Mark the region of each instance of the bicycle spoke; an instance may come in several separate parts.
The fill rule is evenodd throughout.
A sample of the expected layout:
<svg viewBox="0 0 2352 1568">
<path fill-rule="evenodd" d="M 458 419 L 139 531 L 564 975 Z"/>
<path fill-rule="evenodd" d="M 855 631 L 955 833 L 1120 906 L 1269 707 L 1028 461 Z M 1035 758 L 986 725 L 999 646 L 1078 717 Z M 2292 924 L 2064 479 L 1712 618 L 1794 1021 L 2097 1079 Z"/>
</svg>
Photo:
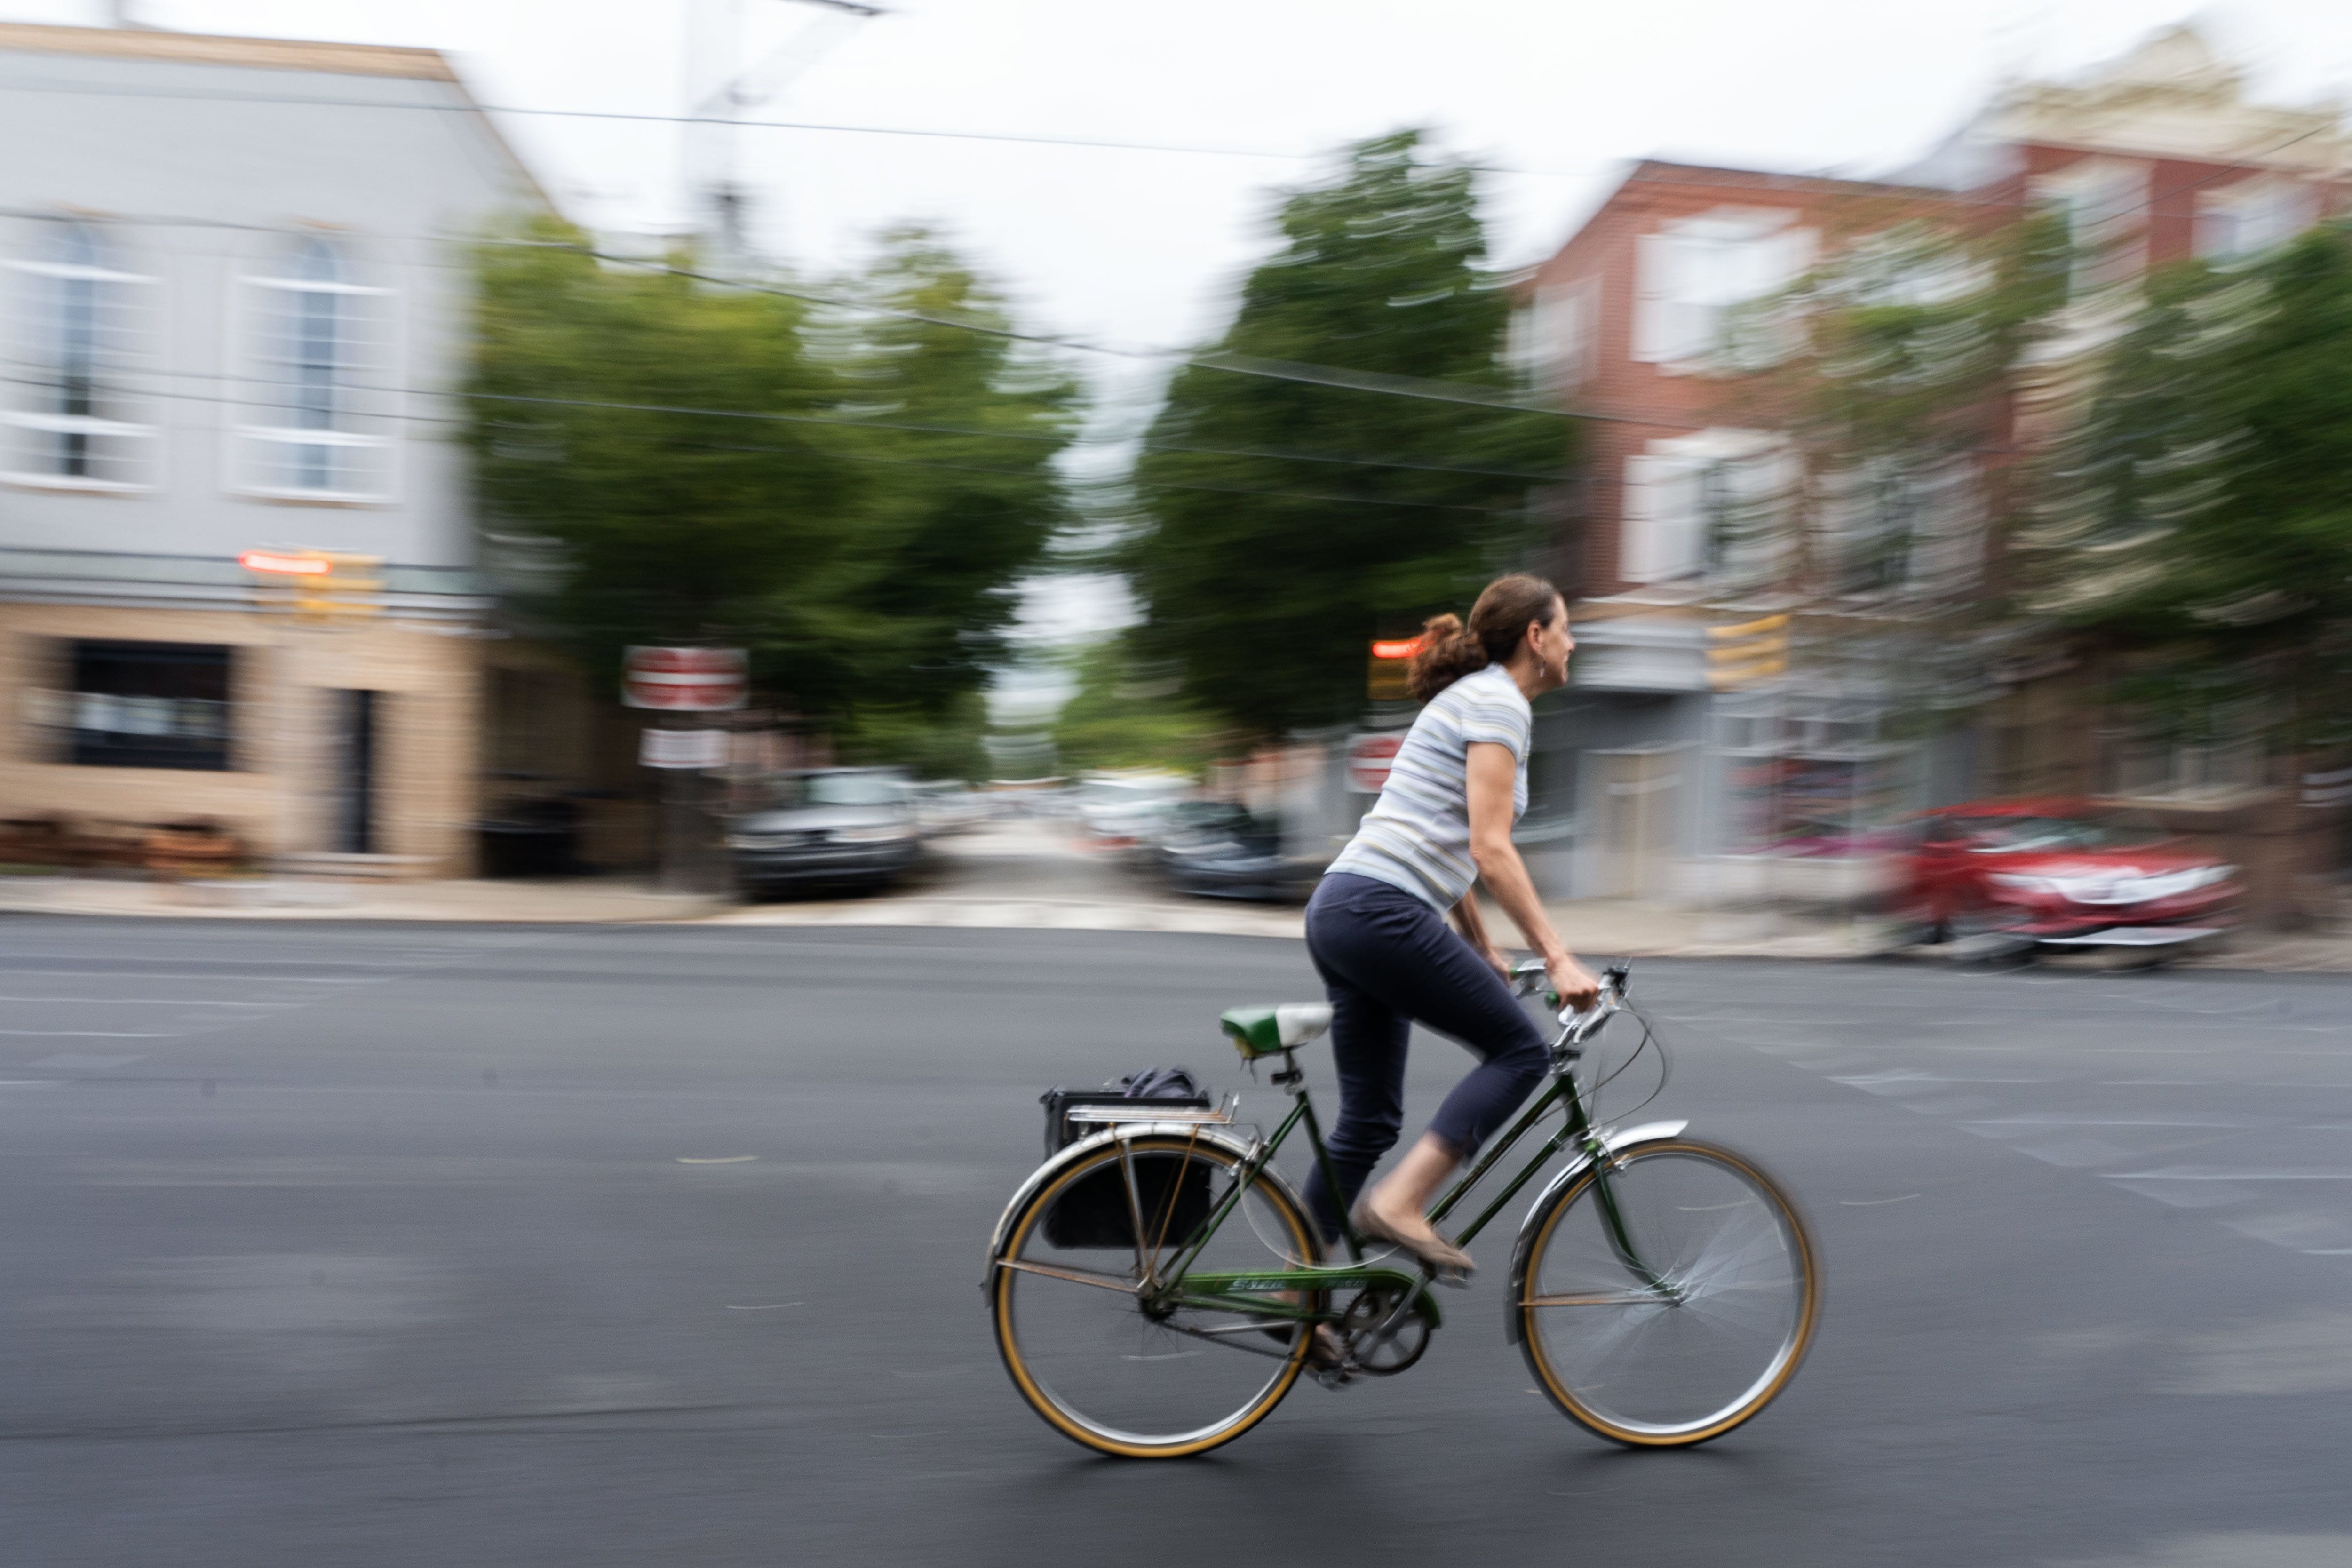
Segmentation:
<svg viewBox="0 0 2352 1568">
<path fill-rule="evenodd" d="M 1132 1295 L 1141 1289 L 1138 1281 L 1129 1278 L 1097 1274 L 1057 1266 L 1016 1259 L 1000 1260 L 999 1267 L 1053 1279 L 1121 1291 Z"/>
<path fill-rule="evenodd" d="M 1024 1393 L 1047 1419 L 1080 1441 L 1115 1452 L 1195 1451 L 1262 1415 L 1297 1376 L 1302 1319 L 1217 1299 L 1213 1287 L 1189 1301 L 1168 1272 L 1201 1244 L 1188 1268 L 1208 1278 L 1283 1271 L 1317 1259 L 1311 1226 L 1287 1194 L 1266 1181 L 1252 1184 L 1205 1242 L 1199 1233 L 1234 1187 L 1240 1152 L 1204 1141 L 1142 1138 L 1103 1150 L 1074 1167 L 1058 1186 L 1043 1189 L 1030 1215 L 1016 1223 L 995 1282 L 999 1342 Z M 1108 1180 L 1098 1188 L 1085 1184 L 1097 1171 Z"/>
<path fill-rule="evenodd" d="M 1770 1397 L 1811 1331 L 1809 1261 L 1796 1222 L 1769 1189 L 1736 1160 L 1696 1146 L 1675 1145 L 1632 1154 L 1584 1184 L 1546 1222 L 1520 1304 L 1527 1354 L 1553 1395 L 1578 1419 L 1623 1441 L 1685 1441 L 1734 1424 Z"/>
</svg>

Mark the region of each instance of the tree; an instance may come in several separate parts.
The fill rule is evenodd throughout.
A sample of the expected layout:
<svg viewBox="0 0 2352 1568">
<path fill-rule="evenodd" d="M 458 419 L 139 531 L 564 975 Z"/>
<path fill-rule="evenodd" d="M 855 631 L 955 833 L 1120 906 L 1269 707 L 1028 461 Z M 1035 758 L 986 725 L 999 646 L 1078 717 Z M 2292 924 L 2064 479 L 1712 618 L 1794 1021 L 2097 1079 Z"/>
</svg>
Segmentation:
<svg viewBox="0 0 2352 1568">
<path fill-rule="evenodd" d="M 1486 575 L 1515 563 L 1530 539 L 1526 502 L 1529 489 L 1555 480 L 1569 454 L 1567 424 L 1556 415 L 1233 374 L 1198 362 L 1177 373 L 1134 470 L 1140 522 L 1122 554 L 1148 615 L 1136 637 L 1139 656 L 1171 661 L 1188 699 L 1260 736 L 1344 720 L 1362 707 L 1368 640 L 1443 608 L 1463 610 Z M 1262 360 L 1462 384 L 1468 392 L 1504 393 L 1509 383 L 1501 363 L 1509 305 L 1500 279 L 1482 268 L 1486 251 L 1468 170 L 1418 162 L 1423 138 L 1408 131 L 1356 145 L 1334 180 L 1290 195 L 1277 218 L 1282 248 L 1251 274 L 1219 352 Z"/>
<path fill-rule="evenodd" d="M 2121 693 L 2158 712 L 2183 739 L 2210 739 L 2216 708 L 2262 709 L 2253 725 L 2300 745 L 2352 739 L 2352 387 L 2342 369 L 2352 357 L 2352 232 L 2332 226 L 2250 264 L 2183 263 L 2149 279 L 2144 302 L 2106 356 L 2088 413 L 2053 466 L 2051 500 L 2032 535 L 2036 605 L 2116 652 L 2127 676 Z"/>
<path fill-rule="evenodd" d="M 1056 458 L 1076 431 L 1076 387 L 1065 373 L 996 332 L 938 324 L 944 320 L 998 329 L 1011 323 L 976 278 L 926 230 L 897 230 L 862 293 L 894 310 L 849 335 L 839 368 L 858 418 L 887 423 L 845 431 L 862 471 L 859 493 L 845 516 L 855 547 L 829 558 L 793 615 L 777 619 L 768 636 L 776 663 L 789 666 L 807 700 L 828 710 L 884 701 L 929 721 L 960 707 L 1009 656 L 1003 637 L 1019 611 L 1016 580 L 1034 565 L 1070 515 Z"/>
<path fill-rule="evenodd" d="M 484 247 L 470 429 L 488 529 L 552 559 L 551 583 L 529 605 L 602 668 L 628 643 L 719 642 L 750 648 L 754 683 L 768 698 L 838 731 L 872 755 L 938 752 L 926 729 L 965 724 L 1016 607 L 1013 591 L 1066 514 L 1055 458 L 1075 429 L 1074 392 L 1066 378 L 1018 354 L 1004 336 L 896 316 L 824 315 L 779 294 L 599 264 L 573 230 L 541 223 L 520 243 Z M 979 282 L 930 237 L 912 229 L 889 237 L 883 261 L 855 289 L 887 310 L 999 327 L 1003 316 Z"/>
<path fill-rule="evenodd" d="M 2016 394 L 2066 296 L 2068 254 L 2063 229 L 2042 216 L 1970 234 L 1915 218 L 1893 220 L 1875 204 L 1844 216 L 1846 226 L 1869 232 L 1837 249 L 1788 294 L 1759 303 L 1734 329 L 1734 336 L 1772 333 L 1794 348 L 1738 388 L 1736 412 L 1791 433 L 1811 482 L 1814 507 L 1803 549 L 1785 551 L 1796 576 L 1818 594 L 1874 593 L 1905 605 L 1907 615 L 1989 609 L 1985 567 L 1998 558 L 2016 438 Z"/>
<path fill-rule="evenodd" d="M 1052 740 L 1065 773 L 1144 765 L 1197 772 L 1216 755 L 1220 736 L 1219 723 L 1182 696 L 1180 680 L 1170 668 L 1155 668 L 1137 659 L 1128 638 L 1101 641 L 1080 649 L 1070 660 L 1077 689 L 1055 717 Z"/>
</svg>

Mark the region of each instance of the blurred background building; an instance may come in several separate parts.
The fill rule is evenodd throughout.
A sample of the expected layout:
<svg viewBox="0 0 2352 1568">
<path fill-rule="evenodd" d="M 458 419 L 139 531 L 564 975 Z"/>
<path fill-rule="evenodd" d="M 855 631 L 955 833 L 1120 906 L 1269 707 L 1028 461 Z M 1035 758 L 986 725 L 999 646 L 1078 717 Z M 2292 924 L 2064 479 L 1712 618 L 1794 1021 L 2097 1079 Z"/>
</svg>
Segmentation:
<svg viewBox="0 0 2352 1568">
<path fill-rule="evenodd" d="M 8 366 L 0 410 L 0 796 L 11 819 L 58 818 L 135 837 L 152 824 L 208 822 L 259 854 L 338 858 L 344 869 L 442 876 L 469 871 L 491 773 L 570 767 L 562 667 L 498 633 L 477 558 L 473 492 L 450 391 L 467 373 L 471 294 L 466 243 L 494 217 L 546 205 L 534 183 L 436 51 L 101 28 L 0 25 L 0 57 L 15 81 L 0 96 L 0 277 Z M 340 555 L 334 582 L 254 574 L 238 558 L 255 549 Z"/>
<path fill-rule="evenodd" d="M 1974 628 L 1948 672 L 1923 666 L 1918 639 L 1875 636 L 1999 592 L 2003 534 L 1987 526 L 2009 466 L 2061 437 L 2076 402 L 2078 370 L 2114 336 L 2148 268 L 2182 257 L 2231 258 L 2265 252 L 2347 205 L 2347 144 L 2336 111 L 2260 105 L 2193 30 L 2175 27 L 2076 83 L 2022 83 L 2003 91 L 1925 161 L 1883 182 L 1641 163 L 1527 285 L 1518 328 L 1522 361 L 1588 423 L 1585 468 L 1569 529 L 1580 643 L 1570 695 L 1545 718 L 1541 742 L 1555 757 L 1547 795 L 1580 824 L 1565 890 L 1577 896 L 1855 897 L 1869 837 L 1917 806 L 2018 793 L 2130 797 L 2163 807 L 2180 826 L 2226 839 L 2277 902 L 2297 860 L 2332 858 L 2331 822 L 2296 809 L 2294 782 L 2252 747 L 2227 758 L 2147 742 L 2099 705 L 2062 633 L 2010 643 Z M 2057 213 L 2077 259 L 2058 330 L 2003 396 L 1999 439 L 1901 483 L 1840 487 L 1756 390 L 1797 344 L 1769 306 L 1815 269 L 1903 232 L 1981 233 L 2032 212 Z"/>
</svg>

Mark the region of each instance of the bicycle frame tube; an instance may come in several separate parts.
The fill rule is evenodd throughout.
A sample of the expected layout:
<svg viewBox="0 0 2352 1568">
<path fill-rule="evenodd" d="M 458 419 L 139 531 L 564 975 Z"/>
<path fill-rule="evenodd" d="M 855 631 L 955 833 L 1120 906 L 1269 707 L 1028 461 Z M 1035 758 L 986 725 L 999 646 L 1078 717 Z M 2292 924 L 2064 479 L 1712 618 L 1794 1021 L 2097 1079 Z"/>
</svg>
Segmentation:
<svg viewBox="0 0 2352 1568">
<path fill-rule="evenodd" d="M 1573 1076 L 1562 1071 L 1428 1213 L 1433 1225 L 1444 1220 L 1549 1112 L 1565 1102 L 1564 1123 L 1454 1237 L 1457 1244 L 1467 1243 L 1490 1224 L 1515 1194 L 1562 1149 L 1591 1135 L 1593 1124 Z M 1304 1122 L 1324 1182 L 1334 1194 L 1339 1191 L 1317 1116 L 1303 1081 L 1293 1086 L 1294 1106 L 1269 1138 L 1264 1140 L 1195 1239 L 1164 1277 L 1172 1283 L 1181 1280 L 1292 1131 Z M 1637 1258 L 1603 1180 L 1599 1195 L 1614 1239 L 1631 1267 L 1655 1288 L 1657 1279 Z M 1341 1232 L 1355 1264 L 1360 1266 L 1363 1256 L 1361 1239 L 1343 1216 Z M 1276 1275 L 1296 1272 L 1301 1284 L 1316 1284 L 1314 1269 L 1259 1272 L 1261 1282 Z M 1291 1064 L 1276 1081 L 1297 1071 L 1294 1058 L 1285 1058 Z"/>
<path fill-rule="evenodd" d="M 1312 1127 L 1311 1114 L 1302 1088 L 1289 1114 L 1279 1123 L 1272 1136 L 1265 1140 L 1241 1169 L 1234 1184 L 1205 1221 L 1198 1237 L 1168 1271 L 1167 1279 L 1180 1281 L 1239 1203 L 1286 1139 L 1303 1119 Z M 1319 1158 L 1321 1150 L 1319 1135 L 1315 1140 Z"/>
</svg>

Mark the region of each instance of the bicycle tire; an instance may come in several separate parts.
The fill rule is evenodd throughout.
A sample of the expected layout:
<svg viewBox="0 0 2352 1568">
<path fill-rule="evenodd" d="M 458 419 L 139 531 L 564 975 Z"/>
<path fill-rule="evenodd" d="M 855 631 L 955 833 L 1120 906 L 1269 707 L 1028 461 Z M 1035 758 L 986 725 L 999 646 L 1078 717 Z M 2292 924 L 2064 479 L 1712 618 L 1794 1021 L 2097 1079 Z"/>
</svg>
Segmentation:
<svg viewBox="0 0 2352 1568">
<path fill-rule="evenodd" d="M 1513 1269 L 1515 1326 L 1528 1369 L 1551 1402 L 1589 1431 L 1631 1447 L 1690 1447 L 1722 1436 L 1754 1417 L 1785 1389 L 1810 1347 L 1820 1316 L 1817 1251 L 1797 1206 L 1755 1163 L 1719 1146 L 1672 1138 L 1634 1146 L 1612 1158 L 1606 1180 L 1625 1229 L 1654 1278 L 1643 1280 L 1617 1241 L 1596 1189 L 1599 1169 L 1586 1169 L 1529 1215 Z"/>
<path fill-rule="evenodd" d="M 1131 1373 L 1137 1365 L 1209 1352 L 1171 1336 L 1209 1337 L 1208 1330 L 1150 1318 L 1139 1302 L 1125 1309 L 1134 1321 L 1122 1329 L 1117 1302 L 1107 1303 L 1098 1315 L 1109 1327 L 1098 1352 L 1083 1349 L 1074 1357 L 1037 1342 L 1046 1330 L 1030 1306 L 1056 1284 L 1075 1292 L 1097 1289 L 1024 1270 L 1033 1244 L 1045 1244 L 1046 1218 L 1053 1204 L 1091 1175 L 1116 1167 L 1119 1160 L 1194 1162 L 1209 1165 L 1215 1195 L 1221 1200 L 1249 1152 L 1239 1144 L 1215 1137 L 1146 1133 L 1078 1145 L 1048 1164 L 1002 1225 L 988 1283 L 991 1319 L 1001 1358 L 1020 1395 L 1047 1424 L 1075 1442 L 1100 1453 L 1129 1458 L 1175 1458 L 1203 1453 L 1242 1436 L 1272 1411 L 1297 1384 L 1313 1341 L 1312 1329 L 1302 1325 L 1282 1349 L 1257 1345 L 1263 1328 L 1215 1324 L 1215 1336 L 1249 1336 L 1232 1347 L 1216 1346 L 1213 1354 L 1263 1361 L 1268 1373 L 1228 1411 L 1183 1421 L 1173 1430 L 1142 1430 L 1108 1415 L 1091 1389 L 1103 1384 L 1095 1364 Z M 1278 1268 L 1320 1257 L 1315 1230 L 1303 1204 L 1276 1171 L 1261 1171 L 1209 1245 L 1246 1254 L 1255 1241 L 1259 1261 L 1203 1258 L 1208 1267 Z M 1168 1191 L 1181 1191 L 1188 1166 L 1178 1165 L 1154 1177 Z M 1327 1300 L 1319 1292 L 1307 1304 L 1320 1310 Z M 1163 1355 L 1152 1348 L 1162 1343 L 1175 1348 Z M 1084 1394 L 1072 1386 L 1080 1381 L 1091 1384 Z M 1032 1320 L 1024 1344 L 1024 1316 Z M 1123 1260 L 1139 1268 L 1135 1252 Z M 1260 1228 L 1276 1231 L 1270 1242 Z"/>
</svg>

